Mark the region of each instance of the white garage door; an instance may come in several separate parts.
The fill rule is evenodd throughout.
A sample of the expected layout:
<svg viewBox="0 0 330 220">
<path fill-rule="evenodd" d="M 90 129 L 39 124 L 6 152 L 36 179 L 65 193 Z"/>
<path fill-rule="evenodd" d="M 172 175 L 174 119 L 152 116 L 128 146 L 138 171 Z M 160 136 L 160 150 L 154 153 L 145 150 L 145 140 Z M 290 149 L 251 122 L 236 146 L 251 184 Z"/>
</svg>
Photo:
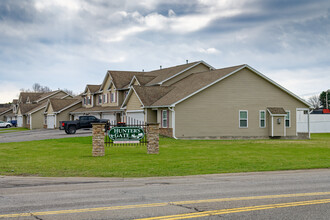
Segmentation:
<svg viewBox="0 0 330 220">
<path fill-rule="evenodd" d="M 144 113 L 142 112 L 128 112 L 127 115 L 127 123 L 130 124 L 139 124 L 144 123 Z"/>
<path fill-rule="evenodd" d="M 54 129 L 55 127 L 55 116 L 53 115 L 47 115 L 47 128 L 50 129 Z"/>
<path fill-rule="evenodd" d="M 110 114 L 104 114 L 102 115 L 102 119 L 106 119 L 110 120 L 110 121 L 112 124 L 115 120 L 116 122 L 116 118 L 114 114 L 112 113 L 108 113 Z"/>
<path fill-rule="evenodd" d="M 23 127 L 23 117 L 21 116 L 17 116 L 17 126 L 19 127 Z"/>
</svg>

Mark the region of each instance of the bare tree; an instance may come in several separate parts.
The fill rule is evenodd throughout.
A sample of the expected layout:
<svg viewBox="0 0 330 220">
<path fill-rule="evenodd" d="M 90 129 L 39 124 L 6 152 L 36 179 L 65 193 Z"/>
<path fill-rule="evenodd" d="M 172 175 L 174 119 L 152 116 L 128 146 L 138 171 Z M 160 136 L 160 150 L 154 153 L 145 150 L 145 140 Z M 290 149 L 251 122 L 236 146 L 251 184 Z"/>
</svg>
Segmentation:
<svg viewBox="0 0 330 220">
<path fill-rule="evenodd" d="M 32 86 L 32 90 L 35 92 L 40 92 L 42 87 L 39 83 L 34 83 Z"/>
<path fill-rule="evenodd" d="M 320 100 L 318 95 L 313 95 L 315 96 L 312 96 L 308 98 L 308 102 L 316 109 L 319 109 L 320 107 Z"/>
</svg>

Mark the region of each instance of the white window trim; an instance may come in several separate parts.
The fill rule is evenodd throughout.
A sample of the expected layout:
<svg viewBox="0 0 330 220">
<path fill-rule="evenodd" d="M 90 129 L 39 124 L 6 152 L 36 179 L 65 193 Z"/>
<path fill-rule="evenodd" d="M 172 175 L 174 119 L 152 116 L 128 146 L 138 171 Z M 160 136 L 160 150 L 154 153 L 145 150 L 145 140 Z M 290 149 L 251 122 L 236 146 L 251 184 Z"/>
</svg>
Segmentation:
<svg viewBox="0 0 330 220">
<path fill-rule="evenodd" d="M 239 110 L 239 128 L 248 128 L 248 110 Z M 247 112 L 247 119 L 246 117 L 247 122 L 247 126 L 245 127 L 241 127 L 240 123 L 241 119 L 240 114 L 242 112 Z"/>
<path fill-rule="evenodd" d="M 284 117 L 285 123 L 285 127 L 287 128 L 290 128 L 291 126 L 291 114 L 290 110 L 285 110 L 288 114 L 289 112 L 289 126 L 287 127 L 286 124 L 286 116 Z"/>
<path fill-rule="evenodd" d="M 266 111 L 264 110 L 259 110 L 259 127 L 262 128 L 266 128 Z M 265 124 L 264 122 L 264 127 L 261 127 L 261 119 L 262 121 L 261 116 L 261 112 L 264 112 L 264 118 Z"/>
<path fill-rule="evenodd" d="M 162 115 L 161 116 L 162 122 L 161 120 L 162 126 L 162 128 L 168 128 L 169 127 L 168 124 L 168 111 L 166 110 L 162 110 L 161 113 Z M 164 121 L 163 112 L 166 112 L 166 125 L 165 127 L 163 121 L 164 123 Z"/>
</svg>

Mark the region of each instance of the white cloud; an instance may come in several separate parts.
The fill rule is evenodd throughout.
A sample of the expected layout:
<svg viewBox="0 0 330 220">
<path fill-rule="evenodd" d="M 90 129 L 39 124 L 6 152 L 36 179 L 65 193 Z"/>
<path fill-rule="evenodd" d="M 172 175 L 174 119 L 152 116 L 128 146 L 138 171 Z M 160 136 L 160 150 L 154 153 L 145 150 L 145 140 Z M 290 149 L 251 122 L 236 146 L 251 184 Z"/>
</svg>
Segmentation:
<svg viewBox="0 0 330 220">
<path fill-rule="evenodd" d="M 1 82 L 0 91 L 0 103 L 5 103 L 12 102 L 13 99 L 17 99 L 18 97 L 19 92 L 20 88 L 16 87 L 18 86 L 13 83 L 14 82 L 3 81 Z"/>
<path fill-rule="evenodd" d="M 221 52 L 215 48 L 210 48 L 206 49 L 202 48 L 200 48 L 199 47 L 198 52 L 208 54 L 216 54 Z"/>
</svg>

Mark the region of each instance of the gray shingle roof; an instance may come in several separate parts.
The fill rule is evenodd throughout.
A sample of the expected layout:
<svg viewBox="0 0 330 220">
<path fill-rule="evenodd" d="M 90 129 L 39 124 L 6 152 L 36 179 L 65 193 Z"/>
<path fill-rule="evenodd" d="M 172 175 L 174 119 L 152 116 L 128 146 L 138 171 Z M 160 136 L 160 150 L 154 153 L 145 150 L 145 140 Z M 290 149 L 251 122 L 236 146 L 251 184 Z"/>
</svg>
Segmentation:
<svg viewBox="0 0 330 220">
<path fill-rule="evenodd" d="M 285 115 L 287 114 L 285 110 L 283 109 L 285 108 L 279 107 L 267 107 L 267 108 L 271 114 L 280 114 Z"/>
<path fill-rule="evenodd" d="M 53 98 L 49 99 L 49 100 L 54 112 L 58 112 L 63 109 L 75 103 L 76 102 L 81 101 L 81 99 L 58 99 Z"/>
</svg>

